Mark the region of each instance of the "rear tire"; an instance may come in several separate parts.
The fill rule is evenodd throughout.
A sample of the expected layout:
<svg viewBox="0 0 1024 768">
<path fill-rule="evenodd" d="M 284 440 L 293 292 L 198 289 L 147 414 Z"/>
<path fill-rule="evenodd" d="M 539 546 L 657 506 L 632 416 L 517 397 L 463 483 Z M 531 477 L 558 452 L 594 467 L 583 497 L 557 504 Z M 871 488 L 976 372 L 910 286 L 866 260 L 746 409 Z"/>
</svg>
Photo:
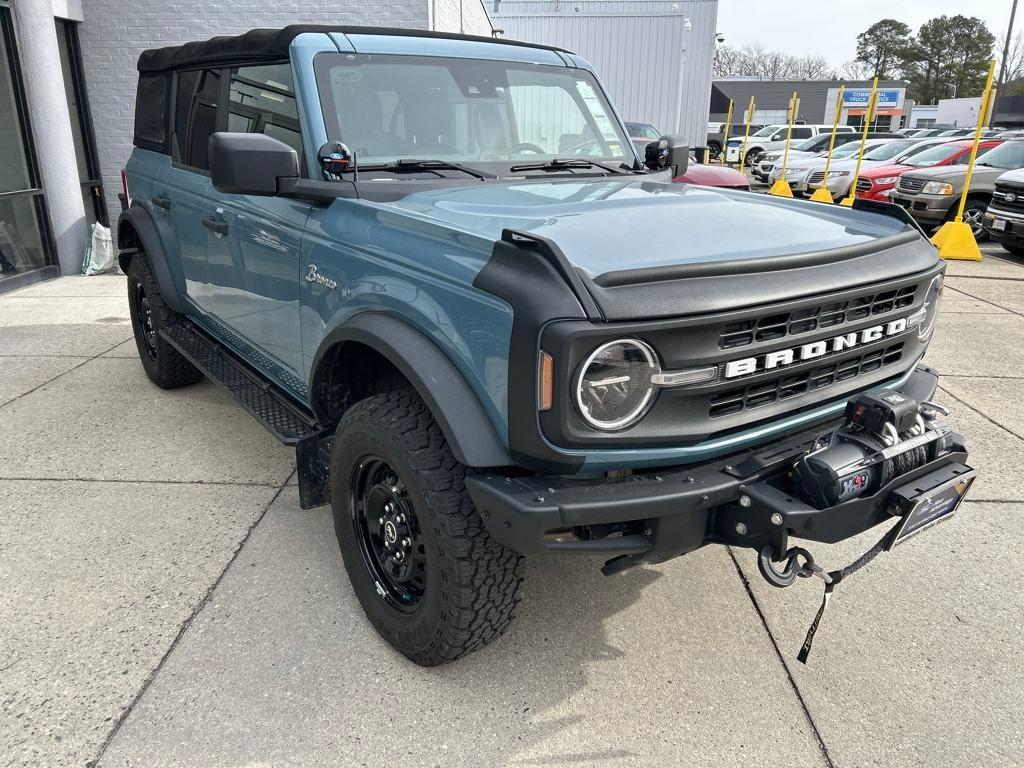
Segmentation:
<svg viewBox="0 0 1024 768">
<path fill-rule="evenodd" d="M 722 150 L 722 146 L 719 142 L 715 141 L 708 142 L 709 158 L 711 160 L 716 160 L 720 157 Z"/>
<path fill-rule="evenodd" d="M 127 272 L 129 305 L 134 336 L 144 370 L 151 381 L 163 389 L 173 389 L 193 384 L 203 378 L 202 372 L 194 366 L 161 336 L 160 330 L 184 319 L 166 304 L 144 254 L 138 253 L 132 259 Z"/>
<path fill-rule="evenodd" d="M 504 633 L 514 617 L 519 602 L 522 579 L 522 557 L 491 539 L 472 503 L 464 483 L 466 468 L 455 459 L 429 409 L 414 391 L 402 389 L 370 397 L 355 404 L 344 414 L 336 433 L 331 463 L 331 500 L 336 534 L 352 587 L 366 615 L 383 638 L 412 661 L 426 667 L 450 662 L 493 641 Z"/>
</svg>

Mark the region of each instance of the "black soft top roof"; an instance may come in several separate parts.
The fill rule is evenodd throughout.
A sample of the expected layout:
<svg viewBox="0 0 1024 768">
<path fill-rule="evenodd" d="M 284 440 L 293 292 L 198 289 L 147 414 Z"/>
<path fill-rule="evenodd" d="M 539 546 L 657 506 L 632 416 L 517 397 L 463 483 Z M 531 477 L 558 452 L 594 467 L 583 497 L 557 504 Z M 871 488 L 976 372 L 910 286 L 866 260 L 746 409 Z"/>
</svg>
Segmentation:
<svg viewBox="0 0 1024 768">
<path fill-rule="evenodd" d="M 154 72 L 199 65 L 215 65 L 226 66 L 238 62 L 274 61 L 287 58 L 289 45 L 298 35 L 309 32 L 423 37 L 505 44 L 569 53 L 563 49 L 543 45 L 496 38 L 412 29 L 358 26 L 291 25 L 283 28 L 273 29 L 265 28 L 252 30 L 238 36 L 218 36 L 205 41 L 192 42 L 177 46 L 145 50 L 140 54 L 137 65 L 138 72 Z"/>
</svg>

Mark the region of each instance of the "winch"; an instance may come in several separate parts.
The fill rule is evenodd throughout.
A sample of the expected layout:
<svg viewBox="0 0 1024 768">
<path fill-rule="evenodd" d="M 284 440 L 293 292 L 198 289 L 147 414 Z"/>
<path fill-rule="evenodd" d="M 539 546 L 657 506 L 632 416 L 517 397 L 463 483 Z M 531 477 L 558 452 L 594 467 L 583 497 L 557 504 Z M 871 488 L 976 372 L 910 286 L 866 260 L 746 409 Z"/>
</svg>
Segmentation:
<svg viewBox="0 0 1024 768">
<path fill-rule="evenodd" d="M 908 396 L 892 390 L 884 390 L 871 394 L 863 394 L 847 402 L 844 426 L 821 438 L 812 450 L 797 461 L 793 469 L 794 490 L 800 498 L 819 509 L 824 509 L 877 491 L 893 479 L 922 466 L 948 450 L 951 441 L 943 439 L 950 430 L 938 417 L 948 413 L 944 407 L 928 402 L 919 404 Z"/>
<path fill-rule="evenodd" d="M 973 481 L 976 471 L 956 459 L 965 458 L 955 432 L 942 419 L 949 411 L 933 402 L 919 402 L 893 389 L 858 395 L 846 404 L 844 425 L 818 438 L 809 450 L 795 460 L 790 473 L 792 485 L 788 508 L 775 514 L 780 524 L 792 523 L 792 533 L 826 541 L 817 525 L 805 522 L 801 529 L 795 523 L 828 514 L 834 523 L 842 526 L 842 519 L 858 516 L 879 522 L 891 517 L 897 520 L 871 549 L 845 568 L 825 571 L 806 548 L 794 546 L 782 553 L 776 542 L 760 547 L 758 562 L 760 573 L 772 586 L 787 587 L 799 578 L 820 577 L 825 585 L 822 603 L 797 658 L 804 663 L 831 594 L 838 583 L 914 533 L 927 528 L 954 513 Z M 779 502 L 779 492 L 764 489 L 747 491 L 763 500 Z M 785 562 L 780 571 L 775 562 Z"/>
</svg>

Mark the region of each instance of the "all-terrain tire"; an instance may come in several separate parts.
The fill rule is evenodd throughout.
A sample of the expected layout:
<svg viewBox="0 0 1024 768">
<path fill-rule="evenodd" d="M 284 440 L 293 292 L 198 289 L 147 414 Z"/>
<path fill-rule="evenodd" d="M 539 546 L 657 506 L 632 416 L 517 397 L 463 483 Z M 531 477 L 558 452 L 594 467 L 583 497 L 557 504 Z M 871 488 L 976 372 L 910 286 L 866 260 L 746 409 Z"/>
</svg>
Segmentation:
<svg viewBox="0 0 1024 768">
<path fill-rule="evenodd" d="M 194 366 L 161 336 L 160 330 L 183 319 L 181 315 L 172 310 L 165 302 L 145 255 L 140 252 L 132 258 L 127 272 L 128 284 L 128 299 L 134 336 L 142 365 L 150 380 L 162 389 L 173 389 L 193 384 L 203 378 L 202 372 Z"/>
<path fill-rule="evenodd" d="M 510 625 L 519 603 L 522 578 L 522 557 L 491 539 L 464 486 L 466 468 L 456 460 L 430 411 L 417 393 L 405 388 L 365 398 L 348 409 L 337 428 L 331 462 L 331 499 L 336 533 L 349 579 L 367 617 L 384 639 L 415 663 L 428 667 L 450 662 L 499 638 Z M 402 525 L 411 525 L 409 555 L 419 557 L 423 588 L 414 602 L 403 590 L 416 591 L 415 585 L 393 589 L 388 570 L 380 570 L 380 548 L 372 543 L 384 544 L 386 527 L 377 527 L 378 506 L 374 508 L 374 491 L 366 493 L 362 479 L 368 465 L 387 467 L 401 495 L 392 498 L 392 515 L 398 508 L 410 513 L 401 516 Z M 378 530 L 376 539 L 369 529 Z"/>
</svg>

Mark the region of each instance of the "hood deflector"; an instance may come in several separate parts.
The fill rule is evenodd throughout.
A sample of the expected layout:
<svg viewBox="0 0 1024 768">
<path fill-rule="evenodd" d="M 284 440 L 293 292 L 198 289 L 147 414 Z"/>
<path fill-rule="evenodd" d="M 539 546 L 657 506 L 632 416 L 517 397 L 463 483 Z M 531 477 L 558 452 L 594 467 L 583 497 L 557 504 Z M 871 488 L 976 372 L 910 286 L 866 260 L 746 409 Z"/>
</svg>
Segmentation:
<svg viewBox="0 0 1024 768">
<path fill-rule="evenodd" d="M 854 208 L 897 218 L 910 226 L 905 231 L 869 242 L 819 252 L 741 260 L 683 264 L 652 268 L 615 271 L 593 277 L 574 267 L 570 259 L 553 240 L 534 233 L 504 228 L 501 240 L 513 245 L 530 248 L 545 258 L 570 287 L 589 319 L 613 321 L 648 320 L 718 312 L 828 293 L 922 272 L 934 267 L 940 258 L 917 224 L 900 207 L 858 200 Z M 685 247 L 685 235 L 680 246 Z"/>
</svg>

